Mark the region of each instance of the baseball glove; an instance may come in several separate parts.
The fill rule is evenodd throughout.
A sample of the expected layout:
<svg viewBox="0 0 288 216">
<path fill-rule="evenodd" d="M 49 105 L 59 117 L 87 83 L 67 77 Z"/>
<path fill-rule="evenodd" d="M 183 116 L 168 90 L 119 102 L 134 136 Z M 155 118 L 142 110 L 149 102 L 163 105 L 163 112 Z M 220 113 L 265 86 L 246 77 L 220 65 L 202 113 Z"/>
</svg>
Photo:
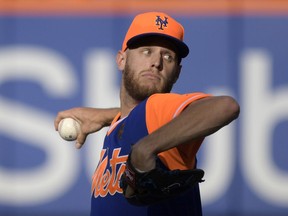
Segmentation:
<svg viewBox="0 0 288 216">
<path fill-rule="evenodd" d="M 142 206 L 154 204 L 169 199 L 185 192 L 199 182 L 203 182 L 204 171 L 200 169 L 184 170 L 165 170 L 157 166 L 156 168 L 152 170 L 147 172 L 141 173 L 136 170 L 131 163 L 130 154 L 127 160 L 125 172 L 123 174 L 120 180 L 120 186 L 123 190 L 123 194 L 129 203 L 133 205 Z M 127 197 L 126 192 L 129 185 L 134 191 L 134 195 Z"/>
</svg>

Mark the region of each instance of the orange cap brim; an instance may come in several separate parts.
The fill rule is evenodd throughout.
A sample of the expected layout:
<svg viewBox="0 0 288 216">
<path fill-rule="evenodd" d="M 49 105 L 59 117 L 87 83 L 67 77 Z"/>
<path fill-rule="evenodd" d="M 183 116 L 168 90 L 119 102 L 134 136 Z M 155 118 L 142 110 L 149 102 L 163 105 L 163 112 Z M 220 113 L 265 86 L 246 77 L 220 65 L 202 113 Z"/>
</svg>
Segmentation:
<svg viewBox="0 0 288 216">
<path fill-rule="evenodd" d="M 135 44 L 141 40 L 142 40 L 149 37 L 153 37 L 164 38 L 172 42 L 175 46 L 179 55 L 181 58 L 185 58 L 189 53 L 189 47 L 183 42 L 179 40 L 178 39 L 165 34 L 155 33 L 146 33 L 142 34 L 135 36 L 127 41 L 126 46 L 123 51 L 129 47 L 130 47 Z"/>
</svg>

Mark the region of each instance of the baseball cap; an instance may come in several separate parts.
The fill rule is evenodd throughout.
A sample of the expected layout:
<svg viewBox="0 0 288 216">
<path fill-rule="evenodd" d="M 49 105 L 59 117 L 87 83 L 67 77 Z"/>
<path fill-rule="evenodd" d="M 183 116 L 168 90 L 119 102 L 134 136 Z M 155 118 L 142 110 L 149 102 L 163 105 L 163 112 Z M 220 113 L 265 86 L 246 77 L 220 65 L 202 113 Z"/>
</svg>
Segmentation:
<svg viewBox="0 0 288 216">
<path fill-rule="evenodd" d="M 149 37 L 154 36 L 163 37 L 169 40 L 176 45 L 179 54 L 181 58 L 185 58 L 189 53 L 189 49 L 187 45 L 183 42 L 184 36 L 184 29 L 182 25 L 174 19 L 168 15 L 164 13 L 160 12 L 146 12 L 148 13 L 143 13 L 136 16 L 132 22 L 127 32 L 124 40 L 122 46 L 122 51 L 125 51 L 127 48 L 141 39 L 145 39 L 145 37 Z"/>
</svg>

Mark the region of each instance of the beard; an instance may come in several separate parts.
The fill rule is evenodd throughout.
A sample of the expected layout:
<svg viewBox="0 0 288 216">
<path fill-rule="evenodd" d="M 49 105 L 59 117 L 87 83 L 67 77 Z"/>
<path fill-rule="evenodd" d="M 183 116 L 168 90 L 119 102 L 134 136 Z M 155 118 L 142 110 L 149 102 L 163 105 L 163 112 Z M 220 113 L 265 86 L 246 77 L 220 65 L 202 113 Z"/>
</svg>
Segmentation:
<svg viewBox="0 0 288 216">
<path fill-rule="evenodd" d="M 123 76 L 124 86 L 128 94 L 134 99 L 138 101 L 142 101 L 149 97 L 150 96 L 156 93 L 168 93 L 170 92 L 172 88 L 174 83 L 175 77 L 171 77 L 170 79 L 165 80 L 163 85 L 145 85 L 141 84 L 139 80 L 134 76 L 134 71 L 130 68 L 128 64 L 127 63 L 123 72 Z"/>
</svg>

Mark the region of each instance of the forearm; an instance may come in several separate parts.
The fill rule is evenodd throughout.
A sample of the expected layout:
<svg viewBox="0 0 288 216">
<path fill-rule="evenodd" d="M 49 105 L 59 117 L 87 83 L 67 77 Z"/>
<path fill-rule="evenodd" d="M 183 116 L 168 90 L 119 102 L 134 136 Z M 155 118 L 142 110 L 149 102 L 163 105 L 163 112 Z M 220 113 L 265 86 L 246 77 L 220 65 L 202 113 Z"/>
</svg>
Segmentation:
<svg viewBox="0 0 288 216">
<path fill-rule="evenodd" d="M 90 108 L 94 110 L 91 112 L 95 113 L 91 115 L 92 119 L 92 121 L 97 122 L 101 122 L 104 128 L 106 126 L 110 126 L 110 125 L 115 117 L 120 111 L 120 108 Z"/>
<path fill-rule="evenodd" d="M 148 136 L 145 137 L 138 142 L 133 147 L 133 151 L 136 150 L 135 162 L 140 161 L 137 157 L 142 157 L 142 161 L 149 161 L 159 153 L 180 145 L 189 141 L 207 136 L 215 132 L 238 117 L 239 109 L 237 102 L 229 97 L 211 97 L 209 98 L 200 100 L 191 104 L 177 117 L 167 124 L 157 130 Z M 141 153 L 140 156 L 136 153 Z"/>
<path fill-rule="evenodd" d="M 80 123 L 82 124 L 86 124 L 90 126 L 94 124 L 97 125 L 97 129 L 107 126 L 109 126 L 114 118 L 120 110 L 120 108 L 100 108 L 80 107 L 77 107 L 59 112 L 54 121 L 55 129 L 57 130 L 59 122 L 63 119 L 69 117 L 70 117 L 76 120 Z"/>
<path fill-rule="evenodd" d="M 55 130 L 58 130 L 58 126 L 61 120 L 69 117 L 75 119 L 78 123 L 79 121 L 81 129 L 76 141 L 76 148 L 81 148 L 85 141 L 87 136 L 92 133 L 96 132 L 100 130 L 104 127 L 110 125 L 114 118 L 120 110 L 119 108 L 107 108 L 107 109 L 84 107 L 78 107 L 59 112 L 55 119 L 54 124 Z"/>
</svg>

